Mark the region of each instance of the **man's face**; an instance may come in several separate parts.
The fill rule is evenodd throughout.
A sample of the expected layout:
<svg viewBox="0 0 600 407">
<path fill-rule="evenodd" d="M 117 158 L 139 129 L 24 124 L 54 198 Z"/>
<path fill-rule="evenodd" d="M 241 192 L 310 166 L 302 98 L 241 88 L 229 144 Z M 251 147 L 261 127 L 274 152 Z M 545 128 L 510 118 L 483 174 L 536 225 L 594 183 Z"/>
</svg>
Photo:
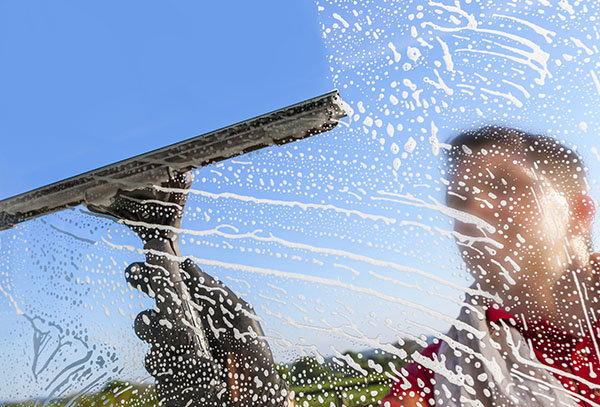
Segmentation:
<svg viewBox="0 0 600 407">
<path fill-rule="evenodd" d="M 448 205 L 452 208 L 479 218 L 494 228 L 494 232 L 487 231 L 476 223 L 455 221 L 455 237 L 463 258 L 470 272 L 484 288 L 494 292 L 520 292 L 524 289 L 544 289 L 555 283 L 568 263 L 566 247 L 568 241 L 570 222 L 569 203 L 541 173 L 515 153 L 490 147 L 479 150 L 463 160 L 450 180 L 448 192 Z"/>
</svg>

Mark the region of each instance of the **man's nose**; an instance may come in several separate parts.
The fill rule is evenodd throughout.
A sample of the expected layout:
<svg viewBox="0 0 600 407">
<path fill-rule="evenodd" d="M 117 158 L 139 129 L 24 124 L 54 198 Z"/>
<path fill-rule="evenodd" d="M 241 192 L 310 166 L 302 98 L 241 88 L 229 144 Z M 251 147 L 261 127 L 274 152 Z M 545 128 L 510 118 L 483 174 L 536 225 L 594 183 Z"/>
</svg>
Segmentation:
<svg viewBox="0 0 600 407">
<path fill-rule="evenodd" d="M 498 203 L 492 198 L 479 194 L 474 193 L 467 196 L 465 200 L 461 204 L 461 210 L 472 215 L 488 220 L 497 211 L 497 207 Z"/>
</svg>

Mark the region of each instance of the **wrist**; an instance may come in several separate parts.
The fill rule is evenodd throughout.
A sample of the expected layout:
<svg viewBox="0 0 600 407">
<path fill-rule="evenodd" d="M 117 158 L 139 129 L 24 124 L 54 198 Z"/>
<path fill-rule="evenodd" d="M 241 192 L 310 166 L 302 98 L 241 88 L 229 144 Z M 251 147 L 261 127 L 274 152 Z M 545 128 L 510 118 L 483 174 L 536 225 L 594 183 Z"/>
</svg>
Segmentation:
<svg viewBox="0 0 600 407">
<path fill-rule="evenodd" d="M 174 234 L 171 235 L 168 235 L 152 237 L 146 241 L 144 238 L 144 244 L 143 248 L 146 253 L 146 258 L 149 255 L 155 255 L 168 257 L 171 256 L 179 256 L 178 236 Z"/>
</svg>

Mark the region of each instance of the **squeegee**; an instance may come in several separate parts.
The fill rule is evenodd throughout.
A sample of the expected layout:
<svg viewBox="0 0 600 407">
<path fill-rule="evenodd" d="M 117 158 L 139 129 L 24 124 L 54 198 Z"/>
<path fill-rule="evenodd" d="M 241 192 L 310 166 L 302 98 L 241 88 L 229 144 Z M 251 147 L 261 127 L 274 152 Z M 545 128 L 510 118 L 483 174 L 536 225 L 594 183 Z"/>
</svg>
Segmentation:
<svg viewBox="0 0 600 407">
<path fill-rule="evenodd" d="M 181 177 L 191 170 L 272 145 L 281 145 L 331 130 L 346 114 L 343 102 L 335 90 L 326 94 L 202 135 L 115 163 L 0 201 L 0 230 L 8 229 L 22 222 L 68 208 L 83 205 L 95 212 L 116 213 L 110 209 L 121 199 L 142 202 L 136 192 L 154 188 L 172 187 L 174 178 Z M 160 260 L 154 260 L 154 267 L 167 273 L 166 279 L 175 290 L 177 298 L 166 305 L 157 304 L 162 312 L 177 303 L 181 308 L 185 325 L 192 328 L 197 349 L 204 356 L 210 358 L 211 354 L 196 311 L 189 303 L 189 293 L 181 280 L 177 258 L 181 257 L 178 246 L 174 245 L 174 257 L 165 256 Z M 126 219 L 119 219 L 119 213 L 115 218 L 130 226 Z M 188 188 L 191 183 L 189 179 L 181 184 Z M 177 205 L 170 202 L 162 202 L 167 206 Z M 167 296 L 163 292 L 163 297 L 173 296 L 171 291 Z"/>
</svg>

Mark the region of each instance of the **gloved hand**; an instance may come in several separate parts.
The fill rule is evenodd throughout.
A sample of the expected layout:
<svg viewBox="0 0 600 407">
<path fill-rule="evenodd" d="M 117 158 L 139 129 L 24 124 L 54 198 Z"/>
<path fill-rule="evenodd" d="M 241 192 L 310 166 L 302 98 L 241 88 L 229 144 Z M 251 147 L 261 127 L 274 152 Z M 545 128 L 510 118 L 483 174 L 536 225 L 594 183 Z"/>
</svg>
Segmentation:
<svg viewBox="0 0 600 407">
<path fill-rule="evenodd" d="M 146 358 L 146 369 L 156 378 L 158 398 L 169 407 L 210 406 L 249 406 L 287 406 L 287 383 L 277 374 L 271 352 L 258 319 L 251 306 L 222 283 L 217 281 L 205 273 L 190 260 L 181 263 L 180 271 L 183 279 L 189 290 L 205 329 L 214 360 L 206 359 L 195 353 L 191 328 L 185 327 L 153 310 L 142 311 L 137 317 L 134 326 L 137 335 L 153 346 Z M 162 279 L 154 278 L 156 271 L 144 263 L 134 263 L 126 269 L 126 279 L 133 286 L 152 296 L 154 292 L 159 292 Z"/>
<path fill-rule="evenodd" d="M 153 310 L 144 311 L 137 316 L 134 326 L 137 336 L 152 345 L 146 359 L 146 369 L 155 377 L 157 396 L 166 407 L 247 406 L 286 406 L 287 386 L 276 372 L 272 355 L 257 317 L 249 304 L 239 298 L 227 287 L 204 273 L 190 260 L 179 263 L 181 256 L 177 242 L 187 196 L 187 192 L 192 182 L 191 174 L 174 171 L 168 180 L 159 186 L 119 192 L 107 205 L 87 205 L 90 210 L 113 216 L 122 221 L 140 237 L 146 251 L 146 263 L 132 263 L 125 272 L 127 281 L 155 299 L 160 312 Z M 198 347 L 193 338 L 194 328 L 183 324 L 191 317 L 181 318 L 186 312 L 176 286 L 182 282 L 186 285 L 206 333 L 212 358 L 198 353 Z"/>
</svg>

